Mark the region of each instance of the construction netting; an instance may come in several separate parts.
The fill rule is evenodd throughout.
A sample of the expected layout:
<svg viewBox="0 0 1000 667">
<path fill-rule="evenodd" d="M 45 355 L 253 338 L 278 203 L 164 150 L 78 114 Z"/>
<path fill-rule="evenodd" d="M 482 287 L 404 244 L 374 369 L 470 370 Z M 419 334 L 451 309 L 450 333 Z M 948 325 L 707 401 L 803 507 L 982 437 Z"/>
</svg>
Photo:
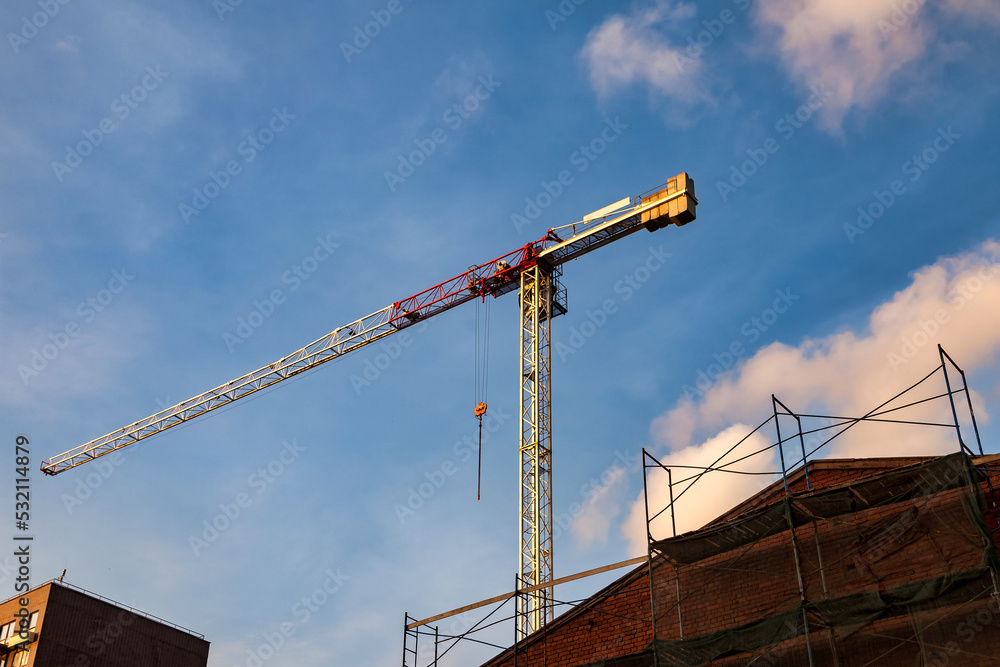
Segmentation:
<svg viewBox="0 0 1000 667">
<path fill-rule="evenodd" d="M 962 452 L 819 490 L 777 494 L 774 502 L 719 525 L 651 544 L 654 557 L 651 577 L 655 623 L 653 644 L 660 666 L 727 665 L 991 665 L 1000 663 L 1000 614 L 996 594 L 997 551 L 984 518 L 987 514 L 983 475 Z"/>
</svg>

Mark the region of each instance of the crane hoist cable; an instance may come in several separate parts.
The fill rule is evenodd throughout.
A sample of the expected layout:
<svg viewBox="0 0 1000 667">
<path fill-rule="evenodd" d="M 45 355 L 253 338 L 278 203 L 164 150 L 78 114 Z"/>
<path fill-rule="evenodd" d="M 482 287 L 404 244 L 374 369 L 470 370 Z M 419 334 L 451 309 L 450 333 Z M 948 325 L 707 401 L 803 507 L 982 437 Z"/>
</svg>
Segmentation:
<svg viewBox="0 0 1000 667">
<path fill-rule="evenodd" d="M 477 501 L 481 499 L 482 430 L 482 421 L 487 411 L 487 402 L 489 366 L 490 312 L 491 313 L 490 303 L 485 294 L 476 303 L 476 326 L 474 388 L 474 399 L 476 403 L 474 414 L 478 420 L 479 442 L 479 448 L 477 478 Z M 485 318 L 480 318 L 480 303 L 484 304 Z M 482 328 L 482 346 L 480 342 L 480 332 Z"/>
</svg>

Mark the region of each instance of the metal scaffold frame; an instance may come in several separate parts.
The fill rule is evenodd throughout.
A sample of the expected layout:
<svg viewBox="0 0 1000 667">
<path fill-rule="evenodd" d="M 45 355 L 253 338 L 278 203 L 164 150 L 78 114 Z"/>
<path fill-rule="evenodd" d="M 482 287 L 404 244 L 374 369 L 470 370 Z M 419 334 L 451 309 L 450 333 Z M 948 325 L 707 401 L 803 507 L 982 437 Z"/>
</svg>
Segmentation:
<svg viewBox="0 0 1000 667">
<path fill-rule="evenodd" d="M 403 667 L 417 667 L 420 661 L 419 650 L 419 639 L 422 634 L 432 636 L 434 640 L 432 661 L 426 664 L 430 667 L 437 667 L 439 658 L 439 648 L 441 644 L 441 638 L 438 627 L 427 626 L 429 630 L 420 631 L 420 627 L 412 624 L 418 620 L 405 613 L 404 618 Z M 407 662 L 412 657 L 412 663 Z"/>
<path fill-rule="evenodd" d="M 771 395 L 772 415 L 724 452 L 709 466 L 664 464 L 643 448 L 643 490 L 648 546 L 648 561 L 651 621 L 654 638 L 658 621 L 654 587 L 653 564 L 655 558 L 667 558 L 656 549 L 651 524 L 669 510 L 672 539 L 678 537 L 675 505 L 678 500 L 710 471 L 746 475 L 780 476 L 783 488 L 785 508 L 798 590 L 803 609 L 800 621 L 809 666 L 813 665 L 813 645 L 816 640 L 810 637 L 809 618 L 805 611 L 806 599 L 799 544 L 788 504 L 790 496 L 789 475 L 801 465 L 806 491 L 812 489 L 809 471 L 809 458 L 828 445 L 846 431 L 863 422 L 871 422 L 930 427 L 954 428 L 960 452 L 971 458 L 977 455 L 965 441 L 962 434 L 962 421 L 954 395 L 965 393 L 968 410 L 967 416 L 974 433 L 979 457 L 984 456 L 982 444 L 965 373 L 939 344 L 940 364 L 918 381 L 860 417 L 796 413 L 775 396 Z M 948 402 L 953 423 L 946 423 L 892 418 L 892 413 L 946 398 Z M 666 473 L 669 500 L 666 506 L 650 515 L 647 471 L 658 468 Z M 888 407 L 941 371 L 946 392 L 892 407 Z M 729 461 L 721 463 L 756 433 L 773 422 L 776 440 L 767 446 Z M 739 470 L 732 466 L 777 448 L 780 470 L 768 471 Z M 685 639 L 683 601 L 696 597 L 698 590 L 681 592 L 678 566 L 674 562 L 676 602 L 669 611 L 676 609 L 676 629 L 681 640 Z M 824 600 L 828 594 L 818 533 L 814 530 Z M 807 452 L 805 436 L 830 431 L 834 433 Z M 784 447 L 787 442 L 798 446 L 800 457 L 789 464 L 786 460 Z M 794 419 L 796 428 L 794 432 L 782 438 L 781 417 Z M 826 420 L 827 424 L 803 431 L 803 418 Z M 952 388 L 949 366 L 957 372 L 962 382 L 961 388 Z M 675 481 L 674 473 L 679 470 L 691 473 Z M 994 595 L 1000 596 L 1000 590 L 994 573 Z M 831 629 L 829 641 L 835 645 L 834 634 Z M 666 611 L 659 618 L 666 618 Z"/>
<path fill-rule="evenodd" d="M 521 647 L 523 643 L 519 628 L 521 613 L 518 609 L 519 601 L 549 587 L 578 580 L 623 568 L 641 565 L 648 560 L 642 556 L 566 576 L 534 586 L 526 586 L 519 576 L 515 576 L 515 589 L 511 592 L 474 603 L 420 620 L 411 617 L 408 613 L 404 615 L 404 628 L 403 667 L 437 667 L 442 659 L 463 641 L 489 646 L 512 658 L 514 667 L 522 664 Z M 492 610 L 465 630 L 452 633 L 441 632 L 433 623 L 491 605 L 496 605 Z M 476 636 L 497 626 L 512 621 L 514 625 L 515 642 L 507 646 L 484 640 Z M 418 642 L 420 636 L 434 637 L 433 659 L 429 654 L 423 663 L 418 660 Z M 590 599 L 564 600 L 547 598 L 548 605 L 553 610 L 559 607 L 576 608 Z M 534 638 L 545 642 L 547 629 L 543 628 Z M 499 615 L 512 600 L 515 609 L 504 615 Z M 634 593 L 632 589 L 612 593 L 608 597 Z"/>
<path fill-rule="evenodd" d="M 654 638 L 659 627 L 669 632 L 674 627 L 681 640 L 692 637 L 685 623 L 692 621 L 690 605 L 698 600 L 699 589 L 681 586 L 679 575 L 666 585 L 670 595 L 678 601 L 665 608 L 655 603 L 654 568 L 673 565 L 655 548 L 651 525 L 659 516 L 670 514 L 670 536 L 678 536 L 675 503 L 709 472 L 772 476 L 787 493 L 784 501 L 789 533 L 796 533 L 788 545 L 795 552 L 788 562 L 799 571 L 788 574 L 795 581 L 796 599 L 810 603 L 802 579 L 809 571 L 799 552 L 815 549 L 816 559 L 807 567 L 819 567 L 819 591 L 825 601 L 831 594 L 822 570 L 844 554 L 824 554 L 815 526 L 795 524 L 788 513 L 790 475 L 802 465 L 802 477 L 793 477 L 807 489 L 814 488 L 809 463 L 813 456 L 849 429 L 862 423 L 886 423 L 955 429 L 961 451 L 971 457 L 984 454 L 966 376 L 945 351 L 939 348 L 941 363 L 919 381 L 863 415 L 855 417 L 797 413 L 772 394 L 772 414 L 708 466 L 669 465 L 643 448 L 643 486 L 648 544 L 647 555 L 534 585 L 522 574 L 516 575 L 514 591 L 420 620 L 405 615 L 404 667 L 433 666 L 458 663 L 443 661 L 448 653 L 465 641 L 498 649 L 495 659 L 512 661 L 514 665 L 524 665 L 535 642 L 540 642 L 544 664 L 550 628 L 543 626 L 530 636 L 523 630 L 532 611 L 545 612 L 554 616 L 557 609 L 589 604 L 594 599 L 562 600 L 551 595 L 552 586 L 620 568 L 647 565 L 650 603 L 635 619 L 590 607 L 593 612 L 650 624 Z M 548 333 L 544 316 L 533 320 L 532 313 L 545 314 L 545 283 L 538 292 L 533 284 L 522 284 L 522 338 L 523 369 L 529 374 L 536 369 L 539 357 L 533 354 L 535 326 Z M 811 618 L 802 612 L 795 623 L 805 645 L 802 663 L 806 665 L 817 649 L 838 643 L 831 629 L 811 627 Z M 933 421 L 903 418 L 898 412 L 947 397 L 951 420 Z M 647 477 L 651 468 L 665 472 L 669 503 L 651 515 Z M 437 626 L 438 621 L 485 607 L 492 609 L 466 630 L 441 633 Z M 542 404 L 533 399 L 534 386 L 525 385 L 529 399 L 523 402 L 522 443 L 532 441 L 535 407 Z M 781 450 L 774 470 L 740 470 L 739 463 L 777 448 Z M 899 400 L 941 372 L 946 391 L 933 390 L 930 397 Z M 772 424 L 776 440 L 747 454 L 737 451 L 755 434 L 767 429 Z M 486 640 L 482 634 L 503 624 L 514 625 L 514 642 L 508 645 Z M 434 651 L 425 650 L 424 662 L 417 663 L 416 640 L 421 635 L 434 639 Z M 549 278 L 552 295 L 560 294 L 557 279 L 542 266 L 534 280 Z M 626 595 L 635 592 L 634 587 L 606 592 L 603 597 Z M 975 443 L 965 443 L 963 426 L 975 433 Z M 810 419 L 823 421 L 818 427 L 807 428 Z M 544 349 L 545 333 L 538 336 L 539 350 Z M 785 444 L 791 445 L 795 454 L 786 457 Z M 522 508 L 538 507 L 532 498 L 530 503 L 522 502 Z M 560 315 L 561 296 L 553 307 Z M 954 384 L 956 373 L 961 379 L 961 386 Z M 991 590 L 999 597 L 996 580 Z M 770 664 L 757 658 L 752 664 Z M 955 395 L 966 394 L 966 402 Z"/>
</svg>

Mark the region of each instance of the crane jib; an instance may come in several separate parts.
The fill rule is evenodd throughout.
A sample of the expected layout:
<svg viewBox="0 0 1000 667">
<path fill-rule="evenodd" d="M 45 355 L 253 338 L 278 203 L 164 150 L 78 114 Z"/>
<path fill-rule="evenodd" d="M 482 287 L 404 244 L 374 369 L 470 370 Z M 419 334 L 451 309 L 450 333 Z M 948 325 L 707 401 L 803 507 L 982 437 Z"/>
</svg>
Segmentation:
<svg viewBox="0 0 1000 667">
<path fill-rule="evenodd" d="M 41 470 L 48 475 L 55 475 L 190 420 L 286 379 L 305 372 L 420 321 L 477 298 L 496 297 L 519 289 L 522 275 L 540 264 L 554 271 L 555 298 L 559 296 L 558 270 L 562 264 L 643 228 L 651 232 L 672 224 L 680 226 L 694 220 L 696 203 L 693 181 L 685 172 L 639 197 L 624 199 L 591 213 L 580 222 L 548 230 L 545 236 L 496 259 L 474 267 L 448 280 L 335 330 L 286 357 L 205 393 L 51 458 L 42 461 Z M 565 304 L 553 298 L 552 316 L 565 313 Z"/>
<path fill-rule="evenodd" d="M 400 329 L 476 298 L 496 297 L 518 289 L 521 273 L 538 263 L 539 249 L 548 236 L 540 240 L 529 244 L 486 263 L 471 268 L 467 271 L 415 295 L 394 303 L 390 321 Z"/>
</svg>

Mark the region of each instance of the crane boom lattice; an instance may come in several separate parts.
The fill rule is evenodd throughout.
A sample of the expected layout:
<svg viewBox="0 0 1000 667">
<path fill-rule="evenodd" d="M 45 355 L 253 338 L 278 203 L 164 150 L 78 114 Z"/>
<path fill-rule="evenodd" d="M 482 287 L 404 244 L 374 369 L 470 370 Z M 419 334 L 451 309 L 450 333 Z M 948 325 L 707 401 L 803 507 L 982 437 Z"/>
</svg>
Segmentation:
<svg viewBox="0 0 1000 667">
<path fill-rule="evenodd" d="M 552 617 L 552 589 L 541 585 L 553 581 L 552 512 L 551 319 L 566 312 L 565 292 L 559 280 L 565 263 L 644 228 L 652 232 L 671 224 L 681 226 L 695 219 L 696 203 L 693 180 L 684 172 L 644 196 L 626 198 L 585 216 L 582 221 L 549 230 L 542 238 L 337 329 L 278 361 L 42 462 L 41 469 L 46 475 L 55 475 L 155 435 L 342 356 L 421 321 L 478 298 L 495 297 L 520 289 L 520 415 L 519 588 L 529 589 L 518 601 L 518 635 L 523 637 L 543 627 Z"/>
</svg>

